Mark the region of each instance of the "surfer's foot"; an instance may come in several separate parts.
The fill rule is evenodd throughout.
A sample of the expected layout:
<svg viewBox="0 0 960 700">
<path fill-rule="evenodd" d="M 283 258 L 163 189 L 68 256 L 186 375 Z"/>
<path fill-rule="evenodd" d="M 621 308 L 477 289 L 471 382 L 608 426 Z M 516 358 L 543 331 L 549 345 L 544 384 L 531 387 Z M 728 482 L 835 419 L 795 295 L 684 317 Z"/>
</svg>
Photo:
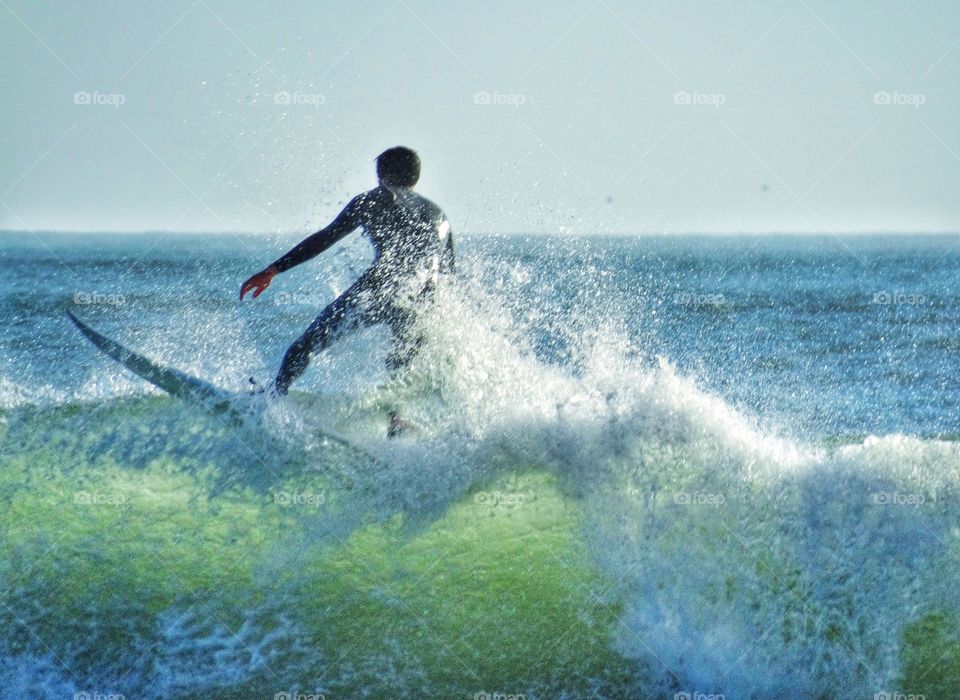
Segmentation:
<svg viewBox="0 0 960 700">
<path fill-rule="evenodd" d="M 394 411 L 389 414 L 390 421 L 387 432 L 387 438 L 392 439 L 396 438 L 406 433 L 416 432 L 417 428 L 414 424 L 399 417 Z"/>
</svg>

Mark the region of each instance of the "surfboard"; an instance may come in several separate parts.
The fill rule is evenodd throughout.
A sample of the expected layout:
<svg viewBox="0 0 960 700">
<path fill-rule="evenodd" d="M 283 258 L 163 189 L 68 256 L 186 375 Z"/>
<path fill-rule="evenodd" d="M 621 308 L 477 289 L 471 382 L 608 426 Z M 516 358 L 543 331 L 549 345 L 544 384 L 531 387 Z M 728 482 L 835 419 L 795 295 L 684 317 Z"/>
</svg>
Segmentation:
<svg viewBox="0 0 960 700">
<path fill-rule="evenodd" d="M 171 395 L 199 407 L 216 416 L 222 416 L 234 422 L 244 422 L 252 416 L 250 394 L 230 392 L 182 371 L 162 365 L 126 347 L 94 329 L 67 310 L 67 315 L 84 336 L 88 339 L 102 352 L 135 374 Z M 378 464 L 382 464 L 381 460 L 349 439 L 325 429 L 320 432 L 320 436 L 349 449 Z"/>
<path fill-rule="evenodd" d="M 93 329 L 68 310 L 67 315 L 85 337 L 89 339 L 99 350 L 137 375 L 166 392 L 218 415 L 236 413 L 232 403 L 238 395 L 215 386 L 205 381 L 176 369 L 163 366 L 132 350 Z"/>
</svg>

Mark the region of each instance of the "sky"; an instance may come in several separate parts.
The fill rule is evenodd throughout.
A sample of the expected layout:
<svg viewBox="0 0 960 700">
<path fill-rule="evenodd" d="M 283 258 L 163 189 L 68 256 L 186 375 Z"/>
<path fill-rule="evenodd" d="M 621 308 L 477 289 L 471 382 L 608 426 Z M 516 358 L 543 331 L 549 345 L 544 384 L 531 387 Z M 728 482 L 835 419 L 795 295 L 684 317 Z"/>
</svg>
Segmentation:
<svg viewBox="0 0 960 700">
<path fill-rule="evenodd" d="M 440 2 L 423 0 L 265 2 L 248 0 L 0 0 L 0 230 L 310 232 L 325 226 L 352 195 L 375 186 L 374 157 L 398 143 L 418 150 L 424 165 L 419 191 L 442 205 L 458 231 L 472 233 L 574 233 L 960 231 L 960 4 L 954 0 L 736 0 L 639 2 L 634 0 Z"/>
</svg>

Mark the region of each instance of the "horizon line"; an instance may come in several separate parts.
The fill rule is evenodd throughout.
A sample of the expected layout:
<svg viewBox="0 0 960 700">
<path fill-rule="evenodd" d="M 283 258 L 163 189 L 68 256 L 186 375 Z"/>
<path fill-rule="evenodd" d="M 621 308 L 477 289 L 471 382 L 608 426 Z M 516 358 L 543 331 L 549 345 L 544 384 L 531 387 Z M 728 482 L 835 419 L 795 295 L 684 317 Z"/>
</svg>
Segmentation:
<svg viewBox="0 0 960 700">
<path fill-rule="evenodd" d="M 960 230 L 880 230 L 853 229 L 840 231 L 754 230 L 708 230 L 702 231 L 680 230 L 597 232 L 546 231 L 507 232 L 489 231 L 459 231 L 459 236 L 547 236 L 570 237 L 603 236 L 623 237 L 630 236 L 640 237 L 645 236 L 838 236 L 940 236 L 960 234 Z M 0 235 L 10 234 L 99 235 L 193 235 L 276 236 L 310 235 L 313 231 L 302 231 L 298 232 L 210 230 L 163 230 L 147 229 L 139 230 L 53 229 L 0 229 Z"/>
</svg>

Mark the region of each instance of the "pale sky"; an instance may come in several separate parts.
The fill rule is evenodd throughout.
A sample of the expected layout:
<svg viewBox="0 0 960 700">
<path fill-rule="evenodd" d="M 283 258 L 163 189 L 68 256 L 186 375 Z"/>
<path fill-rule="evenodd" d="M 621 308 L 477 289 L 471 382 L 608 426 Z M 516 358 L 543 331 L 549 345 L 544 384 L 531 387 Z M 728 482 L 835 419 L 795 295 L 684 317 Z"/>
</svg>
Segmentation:
<svg viewBox="0 0 960 700">
<path fill-rule="evenodd" d="M 608 233 L 820 231 L 959 231 L 960 218 L 960 4 L 954 0 L 825 0 L 446 2 L 418 0 L 265 2 L 244 0 L 55 1 L 0 0 L 0 225 L 2 229 L 309 232 L 325 225 L 351 195 L 375 185 L 372 160 L 381 150 L 400 143 L 415 148 L 424 160 L 420 191 L 441 204 L 460 232 Z"/>
</svg>

